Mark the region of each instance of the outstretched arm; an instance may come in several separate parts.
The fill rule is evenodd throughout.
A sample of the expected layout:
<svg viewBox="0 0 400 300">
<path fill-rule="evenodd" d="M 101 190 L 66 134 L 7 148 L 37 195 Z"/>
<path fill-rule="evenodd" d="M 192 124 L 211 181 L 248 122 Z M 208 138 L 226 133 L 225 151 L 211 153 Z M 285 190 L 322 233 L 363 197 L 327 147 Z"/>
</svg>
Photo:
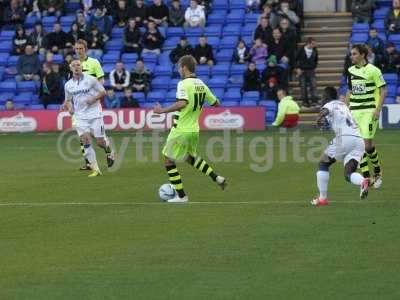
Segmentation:
<svg viewBox="0 0 400 300">
<path fill-rule="evenodd" d="M 153 109 L 155 114 L 160 114 L 178 111 L 185 107 L 188 103 L 187 100 L 179 100 L 175 102 L 175 103 L 168 107 L 164 108 L 158 103 L 155 105 Z"/>
</svg>

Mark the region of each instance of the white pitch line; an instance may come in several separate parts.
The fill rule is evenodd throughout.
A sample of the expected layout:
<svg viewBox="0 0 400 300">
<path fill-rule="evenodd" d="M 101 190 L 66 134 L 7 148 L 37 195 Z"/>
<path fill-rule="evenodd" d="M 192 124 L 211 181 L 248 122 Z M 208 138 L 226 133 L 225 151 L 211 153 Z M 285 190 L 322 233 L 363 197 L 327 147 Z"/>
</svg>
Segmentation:
<svg viewBox="0 0 400 300">
<path fill-rule="evenodd" d="M 11 202 L 7 203 L 0 203 L 0 206 L 7 207 L 19 207 L 23 206 L 28 207 L 34 207 L 57 206 L 143 206 L 166 205 L 169 203 L 161 202 L 46 202 L 42 203 L 38 202 L 16 202 L 14 203 Z M 220 201 L 216 202 L 206 201 L 207 202 L 195 201 L 185 203 L 179 205 L 257 205 L 280 204 L 304 204 L 309 205 L 309 201 L 252 201 L 224 202 Z M 399 202 L 394 200 L 384 201 L 367 201 L 354 200 L 352 201 L 330 201 L 330 203 L 341 204 L 371 203 L 376 204 L 382 204 L 390 202 Z M 169 204 L 170 206 L 175 204 Z"/>
</svg>

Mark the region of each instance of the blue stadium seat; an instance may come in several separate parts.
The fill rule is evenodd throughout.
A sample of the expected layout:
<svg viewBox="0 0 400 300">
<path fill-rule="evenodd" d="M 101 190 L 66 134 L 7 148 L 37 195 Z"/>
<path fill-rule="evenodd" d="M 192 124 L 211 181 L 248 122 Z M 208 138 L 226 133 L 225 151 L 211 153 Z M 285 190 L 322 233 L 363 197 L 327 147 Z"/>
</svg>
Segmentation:
<svg viewBox="0 0 400 300">
<path fill-rule="evenodd" d="M 51 27 L 49 26 L 53 27 L 54 23 L 57 22 L 57 17 L 53 16 L 45 16 L 47 17 L 42 17 L 42 20 L 41 20 L 44 27 Z"/>
<path fill-rule="evenodd" d="M 226 25 L 223 29 L 222 37 L 229 36 L 235 36 L 237 38 L 240 34 L 242 26 L 239 24 L 229 24 L 231 25 Z"/>
<path fill-rule="evenodd" d="M 44 110 L 44 106 L 41 104 L 31 104 L 30 107 L 31 110 Z"/>
<path fill-rule="evenodd" d="M 243 75 L 243 74 L 245 71 L 247 67 L 245 64 L 232 64 L 231 67 L 230 71 L 230 75 Z"/>
<path fill-rule="evenodd" d="M 218 10 L 222 11 L 226 11 L 229 7 L 229 1 L 225 0 L 214 0 L 213 3 L 213 8 L 214 12 Z"/>
<path fill-rule="evenodd" d="M 166 35 L 168 38 L 173 37 L 180 37 L 184 35 L 185 35 L 185 33 L 183 27 L 168 27 L 166 34 Z"/>
<path fill-rule="evenodd" d="M 247 91 L 249 92 L 244 92 L 242 98 L 244 100 L 253 100 L 258 101 L 260 98 L 260 93 L 257 91 Z"/>
<path fill-rule="evenodd" d="M 223 88 L 216 88 L 212 90 L 213 94 L 218 98 L 216 99 L 223 99 L 223 98 L 225 91 Z"/>
<path fill-rule="evenodd" d="M 58 64 L 62 64 L 64 62 L 64 58 L 63 55 L 59 54 L 55 54 L 53 57 L 53 62 Z"/>
<path fill-rule="evenodd" d="M 217 53 L 215 57 L 218 62 L 218 63 L 223 62 L 231 62 L 233 57 L 233 49 L 224 49 L 217 52 Z"/>
<path fill-rule="evenodd" d="M 169 90 L 166 96 L 166 100 L 170 102 L 175 101 L 176 99 L 176 90 Z"/>
<path fill-rule="evenodd" d="M 165 92 L 151 91 L 153 92 L 149 92 L 146 99 L 147 99 L 147 101 L 159 102 L 164 100 L 166 96 L 166 94 Z"/>
<path fill-rule="evenodd" d="M 18 94 L 19 93 L 24 93 L 29 92 L 33 93 L 37 91 L 37 85 L 35 81 L 20 81 L 22 82 L 17 82 L 16 86 Z"/>
<path fill-rule="evenodd" d="M 146 108 L 150 109 L 154 107 L 156 103 L 157 102 L 150 102 L 146 101 L 142 103 L 140 103 L 140 107 L 142 108 Z"/>
<path fill-rule="evenodd" d="M 240 101 L 238 100 L 231 100 L 229 101 L 223 101 L 221 102 L 221 106 L 226 107 L 234 107 L 239 106 Z"/>
<path fill-rule="evenodd" d="M 196 69 L 196 74 L 199 76 L 206 76 L 208 77 L 210 73 L 210 67 L 207 65 L 198 65 Z"/>
<path fill-rule="evenodd" d="M 115 68 L 115 64 L 113 63 L 108 63 L 110 64 L 105 64 L 102 66 L 103 70 L 106 74 L 108 74 Z"/>
<path fill-rule="evenodd" d="M 252 12 L 254 13 L 247 13 L 245 16 L 245 24 L 249 24 L 253 26 L 253 30 L 255 28 L 259 18 L 261 14 L 260 13 L 256 13 Z"/>
<path fill-rule="evenodd" d="M 4 41 L 0 41 L 0 53 L 9 53 L 13 46 L 12 43 L 12 41 L 8 40 Z"/>
<path fill-rule="evenodd" d="M 33 94 L 31 98 L 32 102 L 30 103 L 34 104 L 38 104 L 40 103 L 40 99 L 38 94 L 36 93 L 34 94 Z"/>
<path fill-rule="evenodd" d="M 141 92 L 134 92 L 133 94 L 133 98 L 137 100 L 139 102 L 144 102 L 145 100 L 145 94 Z"/>
<path fill-rule="evenodd" d="M 376 9 L 374 12 L 374 18 L 375 20 L 380 19 L 384 19 L 388 13 L 390 9 L 389 7 L 383 7 Z"/>
<path fill-rule="evenodd" d="M 12 92 L 0 92 L 0 104 L 1 104 L 5 105 L 3 104 L 9 99 L 13 99 L 14 97 L 14 93 Z"/>
<path fill-rule="evenodd" d="M 387 96 L 390 97 L 394 97 L 392 98 L 396 97 L 397 88 L 397 84 L 388 84 L 387 87 Z"/>
<path fill-rule="evenodd" d="M 249 48 L 251 48 L 253 43 L 253 36 L 251 35 L 245 35 L 241 37 L 241 38 Z"/>
<path fill-rule="evenodd" d="M 352 31 L 353 35 L 355 33 L 368 33 L 369 29 L 369 24 L 365 23 L 354 23 L 352 26 Z"/>
<path fill-rule="evenodd" d="M 233 89 L 228 89 L 225 93 L 223 97 L 223 102 L 228 101 L 241 101 L 241 96 L 240 91 L 238 92 L 237 90 Z"/>
<path fill-rule="evenodd" d="M 117 52 L 110 52 L 108 53 L 103 55 L 102 58 L 102 63 L 105 64 L 115 64 L 119 59 L 119 53 Z"/>
<path fill-rule="evenodd" d="M 222 30 L 222 25 L 220 24 L 215 24 L 211 26 L 207 26 L 204 31 L 204 35 L 208 37 L 220 37 Z"/>
<path fill-rule="evenodd" d="M 275 111 L 268 111 L 267 109 L 266 114 L 266 120 L 267 124 L 268 124 L 272 123 L 275 119 L 276 113 Z"/>
<path fill-rule="evenodd" d="M 145 63 L 156 63 L 158 59 L 157 55 L 153 53 L 142 53 L 142 58 Z"/>
<path fill-rule="evenodd" d="M 384 103 L 385 104 L 397 104 L 396 98 L 392 97 L 386 97 Z"/>
<path fill-rule="evenodd" d="M 239 9 L 244 10 L 246 7 L 246 1 L 240 0 L 231 0 L 230 3 L 230 9 Z"/>
<path fill-rule="evenodd" d="M 388 85 L 393 84 L 397 85 L 398 79 L 398 78 L 397 74 L 394 74 L 386 73 L 384 74 L 383 75 L 383 76 L 387 84 Z"/>
<path fill-rule="evenodd" d="M 247 106 L 245 107 L 252 106 L 257 106 L 257 101 L 255 100 L 243 100 L 240 102 L 240 106 Z"/>
<path fill-rule="evenodd" d="M 241 75 L 235 75 L 230 77 L 227 84 L 227 88 L 241 88 L 243 85 L 243 76 Z"/>
<path fill-rule="evenodd" d="M 162 64 L 164 65 L 159 65 L 155 67 L 154 72 L 156 76 L 166 76 L 170 77 L 172 73 L 172 68 L 170 64 Z"/>
<path fill-rule="evenodd" d="M 15 95 L 13 99 L 13 101 L 15 104 L 17 103 L 25 105 L 30 105 L 31 101 L 32 94 L 30 93 L 22 93 L 24 94 Z"/>
<path fill-rule="evenodd" d="M 158 64 L 161 65 L 169 65 L 173 70 L 173 66 L 170 60 L 169 56 L 171 52 L 172 51 L 163 51 L 158 57 Z"/>
<path fill-rule="evenodd" d="M 80 2 L 76 2 L 66 1 L 64 5 L 64 7 L 67 13 L 70 14 L 75 14 L 78 9 L 81 9 L 81 4 Z"/>
<path fill-rule="evenodd" d="M 207 40 L 208 44 L 210 44 L 213 48 L 213 50 L 217 50 L 219 47 L 220 42 L 220 38 L 218 37 L 208 37 Z"/>
<path fill-rule="evenodd" d="M 373 27 L 377 29 L 379 31 L 385 31 L 384 19 L 383 21 L 383 19 L 381 20 L 376 20 L 373 22 L 371 27 Z"/>
<path fill-rule="evenodd" d="M 34 27 L 34 24 L 38 21 L 40 20 L 35 16 L 33 15 L 31 16 L 27 16 L 24 23 L 24 27 L 27 29 Z"/>
<path fill-rule="evenodd" d="M 151 85 L 152 89 L 166 89 L 169 87 L 170 77 L 168 76 L 157 76 L 151 81 Z"/>
<path fill-rule="evenodd" d="M 47 106 L 47 110 L 59 110 L 61 105 L 59 104 L 51 104 Z"/>
<path fill-rule="evenodd" d="M 15 93 L 16 91 L 16 82 L 14 81 L 2 81 L 4 82 L 0 82 L 0 93 Z"/>
<path fill-rule="evenodd" d="M 208 84 L 209 80 L 209 76 L 199 75 L 197 78 L 203 81 L 203 83 Z"/>
<path fill-rule="evenodd" d="M 228 63 L 221 62 L 211 68 L 211 75 L 213 76 L 220 75 L 224 75 L 229 74 L 230 70 L 230 64 Z"/>
<path fill-rule="evenodd" d="M 265 107 L 267 111 L 277 111 L 278 106 L 276 102 L 277 101 L 271 100 L 263 100 L 259 102 L 259 106 L 261 106 Z"/>
<path fill-rule="evenodd" d="M 207 25 L 209 26 L 211 25 L 218 24 L 220 25 L 225 23 L 226 17 L 227 15 L 226 11 L 215 11 L 214 9 L 214 12 L 208 15 L 207 21 Z"/>
<path fill-rule="evenodd" d="M 60 18 L 60 22 L 62 26 L 70 27 L 75 21 L 75 15 L 68 15 L 64 16 L 61 16 Z"/>
<path fill-rule="evenodd" d="M 241 27 L 240 31 L 242 36 L 251 36 L 255 30 L 256 26 L 254 24 L 250 24 L 246 23 L 243 27 Z"/>
<path fill-rule="evenodd" d="M 225 36 L 221 39 L 219 49 L 234 49 L 239 39 L 238 40 L 238 36 Z"/>
<path fill-rule="evenodd" d="M 215 76 L 209 80 L 208 83 L 209 87 L 212 88 L 225 88 L 226 84 L 228 80 L 228 77 L 226 76 Z"/>
<path fill-rule="evenodd" d="M 121 61 L 125 63 L 135 63 L 138 58 L 138 55 L 135 53 L 123 53 L 121 56 Z"/>
<path fill-rule="evenodd" d="M 111 38 L 119 38 L 119 39 L 123 38 L 124 32 L 124 28 L 117 27 L 113 27 L 111 34 Z"/>
<path fill-rule="evenodd" d="M 368 34 L 366 33 L 355 33 L 350 37 L 352 38 L 350 40 L 352 44 L 362 43 L 366 42 L 366 41 L 368 38 Z"/>
<path fill-rule="evenodd" d="M 185 28 L 185 35 L 188 37 L 198 37 L 202 35 L 203 35 L 203 29 L 199 27 L 195 27 L 193 28 L 191 27 L 187 27 L 189 28 Z"/>
<path fill-rule="evenodd" d="M 163 50 L 170 50 L 174 49 L 177 45 L 179 43 L 180 39 L 179 37 L 168 37 L 167 41 L 166 39 L 163 45 Z"/>
<path fill-rule="evenodd" d="M 3 67 L 7 66 L 8 62 L 9 54 L 7 53 L 0 53 L 0 66 L 5 66 Z"/>
<path fill-rule="evenodd" d="M 400 34 L 393 34 L 388 36 L 388 41 L 391 42 L 395 43 L 396 44 L 400 44 Z"/>
<path fill-rule="evenodd" d="M 114 39 L 107 41 L 107 42 L 105 46 L 106 51 L 121 50 L 123 43 L 122 39 Z"/>
<path fill-rule="evenodd" d="M 245 18 L 245 15 L 244 10 L 231 10 L 231 11 L 226 17 L 226 23 L 229 24 L 242 24 Z"/>
<path fill-rule="evenodd" d="M 2 30 L 0 34 L 0 41 L 10 41 L 14 38 L 15 34 L 15 31 L 11 30 Z"/>
</svg>

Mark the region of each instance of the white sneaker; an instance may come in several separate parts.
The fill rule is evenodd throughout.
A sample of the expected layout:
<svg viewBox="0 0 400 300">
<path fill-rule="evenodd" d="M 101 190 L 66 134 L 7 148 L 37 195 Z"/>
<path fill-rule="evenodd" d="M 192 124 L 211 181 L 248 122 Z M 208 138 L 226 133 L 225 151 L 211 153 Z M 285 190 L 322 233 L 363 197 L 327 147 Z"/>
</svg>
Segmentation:
<svg viewBox="0 0 400 300">
<path fill-rule="evenodd" d="M 183 198 L 180 198 L 179 195 L 177 195 L 173 198 L 166 201 L 169 203 L 184 203 L 188 202 L 188 196 L 184 196 Z"/>
<path fill-rule="evenodd" d="M 220 187 L 222 190 L 226 190 L 225 189 L 227 185 L 227 182 L 225 178 L 221 176 L 217 176 L 216 181 L 216 182 Z"/>
<path fill-rule="evenodd" d="M 375 189 L 379 189 L 382 185 L 383 182 L 382 177 L 381 175 L 377 175 L 374 177 L 374 181 L 373 185 Z"/>
</svg>

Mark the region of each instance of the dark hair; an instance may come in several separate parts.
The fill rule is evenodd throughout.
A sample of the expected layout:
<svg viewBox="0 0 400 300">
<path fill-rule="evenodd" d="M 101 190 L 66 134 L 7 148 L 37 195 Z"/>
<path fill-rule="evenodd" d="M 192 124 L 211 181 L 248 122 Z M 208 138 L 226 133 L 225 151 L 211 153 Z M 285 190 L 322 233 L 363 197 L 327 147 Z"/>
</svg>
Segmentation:
<svg viewBox="0 0 400 300">
<path fill-rule="evenodd" d="M 139 62 L 139 61 L 143 63 L 144 63 L 144 60 L 142 58 L 138 58 L 135 63 Z"/>
<path fill-rule="evenodd" d="M 373 27 L 370 27 L 369 31 L 373 31 L 371 30 L 377 31 L 377 28 Z"/>
<path fill-rule="evenodd" d="M 352 46 L 352 49 L 356 49 L 360 54 L 366 58 L 368 54 L 368 48 L 363 44 L 356 44 Z"/>
<path fill-rule="evenodd" d="M 288 89 L 282 86 L 278 88 L 277 92 L 281 91 L 285 93 L 286 96 L 290 95 L 289 94 L 289 93 Z"/>
<path fill-rule="evenodd" d="M 306 44 L 310 44 L 316 40 L 312 37 L 309 37 L 308 39 L 307 37 Z"/>
<path fill-rule="evenodd" d="M 329 102 L 329 101 L 338 99 L 338 93 L 335 87 L 331 86 L 327 86 L 329 87 L 325 87 L 323 91 L 323 98 L 325 102 Z"/>
<path fill-rule="evenodd" d="M 192 55 L 185 55 L 181 57 L 178 62 L 178 65 L 182 67 L 185 66 L 191 73 L 195 73 L 195 71 L 197 63 L 195 59 Z"/>
</svg>

